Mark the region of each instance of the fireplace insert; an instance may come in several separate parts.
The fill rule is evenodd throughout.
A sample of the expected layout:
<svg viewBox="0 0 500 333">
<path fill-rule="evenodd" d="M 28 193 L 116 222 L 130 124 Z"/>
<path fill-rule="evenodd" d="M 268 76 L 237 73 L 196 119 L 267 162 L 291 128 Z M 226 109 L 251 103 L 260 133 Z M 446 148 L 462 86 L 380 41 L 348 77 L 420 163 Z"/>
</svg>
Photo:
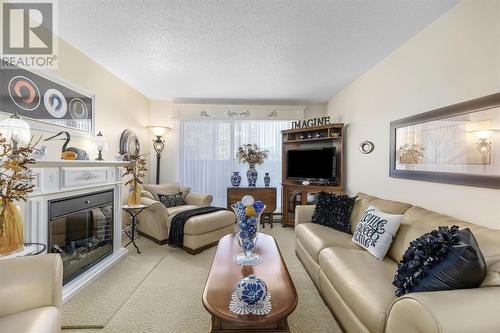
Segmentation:
<svg viewBox="0 0 500 333">
<path fill-rule="evenodd" d="M 49 220 L 48 235 L 48 248 L 50 253 L 59 253 L 63 262 L 63 283 L 65 284 L 85 271 L 113 252 L 113 191 L 107 191 L 53 200 L 48 203 Z"/>
</svg>

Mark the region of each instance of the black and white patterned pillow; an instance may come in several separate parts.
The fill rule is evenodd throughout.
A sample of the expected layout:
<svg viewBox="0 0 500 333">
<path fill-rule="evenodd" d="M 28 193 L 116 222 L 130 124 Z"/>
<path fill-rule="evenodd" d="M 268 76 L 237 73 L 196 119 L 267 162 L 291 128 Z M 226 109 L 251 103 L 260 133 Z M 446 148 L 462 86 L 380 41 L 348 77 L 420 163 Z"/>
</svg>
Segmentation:
<svg viewBox="0 0 500 333">
<path fill-rule="evenodd" d="M 364 248 L 378 259 L 383 260 L 391 245 L 396 235 L 402 221 L 403 215 L 388 214 L 380 211 L 373 206 L 369 206 L 367 210 L 362 215 L 357 226 L 352 238 L 352 241 Z"/>
<path fill-rule="evenodd" d="M 169 195 L 165 194 L 158 194 L 158 195 L 160 202 L 164 204 L 167 208 L 172 207 L 178 206 L 185 205 L 185 204 L 182 193 L 178 193 L 176 194 Z"/>
<path fill-rule="evenodd" d="M 318 199 L 312 218 L 312 222 L 318 224 L 327 226 L 339 231 L 351 234 L 351 225 L 350 221 L 351 213 L 357 197 L 350 197 L 347 195 L 334 194 L 325 192 L 319 192 Z"/>
</svg>

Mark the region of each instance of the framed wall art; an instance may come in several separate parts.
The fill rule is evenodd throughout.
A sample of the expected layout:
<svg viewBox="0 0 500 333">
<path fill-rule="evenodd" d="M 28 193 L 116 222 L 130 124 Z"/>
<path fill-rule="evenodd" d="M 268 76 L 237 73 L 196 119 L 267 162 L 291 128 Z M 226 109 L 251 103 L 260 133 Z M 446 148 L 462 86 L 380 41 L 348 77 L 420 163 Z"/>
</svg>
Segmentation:
<svg viewBox="0 0 500 333">
<path fill-rule="evenodd" d="M 495 188 L 500 188 L 500 92 L 472 100 L 434 110 L 406 118 L 391 122 L 390 129 L 390 167 L 389 172 L 391 177 L 427 181 L 484 187 Z"/>
<path fill-rule="evenodd" d="M 81 131 L 93 134 L 95 121 L 95 99 L 93 94 L 89 94 L 66 83 L 61 80 L 50 78 L 45 74 L 16 67 L 14 68 L 0 68 L 0 112 L 11 115 L 17 113 L 22 117 L 44 123 Z"/>
</svg>

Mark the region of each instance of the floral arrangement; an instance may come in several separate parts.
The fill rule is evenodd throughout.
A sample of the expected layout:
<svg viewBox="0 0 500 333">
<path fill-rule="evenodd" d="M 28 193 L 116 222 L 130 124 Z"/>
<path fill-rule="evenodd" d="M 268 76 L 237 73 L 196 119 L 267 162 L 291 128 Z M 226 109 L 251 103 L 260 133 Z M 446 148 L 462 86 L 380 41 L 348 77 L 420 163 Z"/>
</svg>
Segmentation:
<svg viewBox="0 0 500 333">
<path fill-rule="evenodd" d="M 414 144 L 413 145 L 405 144 L 399 148 L 400 163 L 403 164 L 420 164 L 424 155 L 424 147 L 420 145 Z"/>
<path fill-rule="evenodd" d="M 125 171 L 123 174 L 123 177 L 130 177 L 125 183 L 125 185 L 138 184 L 142 184 L 144 178 L 147 171 L 146 164 L 146 160 L 143 155 L 137 155 L 135 156 L 130 156 L 130 162 L 124 167 Z"/>
<path fill-rule="evenodd" d="M 7 143 L 6 139 L 0 135 L 0 198 L 3 204 L 17 200 L 21 200 L 26 201 L 26 196 L 33 191 L 34 185 L 31 185 L 31 180 L 34 179 L 28 166 L 35 163 L 35 160 L 30 156 L 33 152 L 41 137 L 35 142 L 33 136 L 27 146 L 19 147 L 16 150 L 11 143 Z"/>
<path fill-rule="evenodd" d="M 256 164 L 261 165 L 268 157 L 268 151 L 261 148 L 255 144 L 247 144 L 239 147 L 236 156 L 239 159 L 240 163 Z"/>
</svg>

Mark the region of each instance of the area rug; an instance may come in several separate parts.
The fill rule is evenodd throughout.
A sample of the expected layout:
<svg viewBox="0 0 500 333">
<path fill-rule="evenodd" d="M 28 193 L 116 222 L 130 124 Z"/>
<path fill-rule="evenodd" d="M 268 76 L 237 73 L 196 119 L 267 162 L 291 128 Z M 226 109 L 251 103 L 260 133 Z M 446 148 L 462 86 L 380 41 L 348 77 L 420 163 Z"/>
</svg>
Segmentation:
<svg viewBox="0 0 500 333">
<path fill-rule="evenodd" d="M 162 259 L 125 301 L 124 303 L 113 307 L 119 309 L 102 329 L 64 330 L 63 333 L 116 333 L 120 332 L 187 333 L 208 332 L 211 318 L 202 305 L 202 293 L 215 251 L 214 247 L 194 256 L 187 254 L 182 250 L 165 245 L 161 247 L 143 237 L 137 241 L 142 253 L 138 255 L 131 250 L 129 255 L 144 261 L 149 256 L 157 257 L 163 255 Z M 272 230 L 267 226 L 259 231 L 274 235 L 279 245 L 297 290 L 299 298 L 298 306 L 288 319 L 291 332 L 340 333 L 340 329 L 331 313 L 320 297 L 310 278 L 295 255 L 294 242 L 294 229 L 276 225 Z M 87 300 L 92 301 L 94 305 L 86 305 L 82 308 L 72 307 L 71 316 L 75 318 L 82 316 L 86 318 L 96 317 L 103 311 L 107 311 L 105 307 L 111 301 L 99 301 L 95 298 L 102 298 L 97 287 L 88 292 L 86 288 Z M 114 276 L 118 280 L 130 272 L 119 271 Z M 132 264 L 130 270 L 138 270 Z M 88 323 L 96 323 L 95 319 Z M 112 284 L 113 279 L 109 277 Z"/>
<path fill-rule="evenodd" d="M 142 257 L 132 256 L 128 256 L 112 267 L 93 282 L 63 305 L 63 328 L 75 328 L 79 329 L 90 328 L 104 328 L 109 321 L 158 264 L 162 259 L 162 257 L 148 256 Z"/>
</svg>

